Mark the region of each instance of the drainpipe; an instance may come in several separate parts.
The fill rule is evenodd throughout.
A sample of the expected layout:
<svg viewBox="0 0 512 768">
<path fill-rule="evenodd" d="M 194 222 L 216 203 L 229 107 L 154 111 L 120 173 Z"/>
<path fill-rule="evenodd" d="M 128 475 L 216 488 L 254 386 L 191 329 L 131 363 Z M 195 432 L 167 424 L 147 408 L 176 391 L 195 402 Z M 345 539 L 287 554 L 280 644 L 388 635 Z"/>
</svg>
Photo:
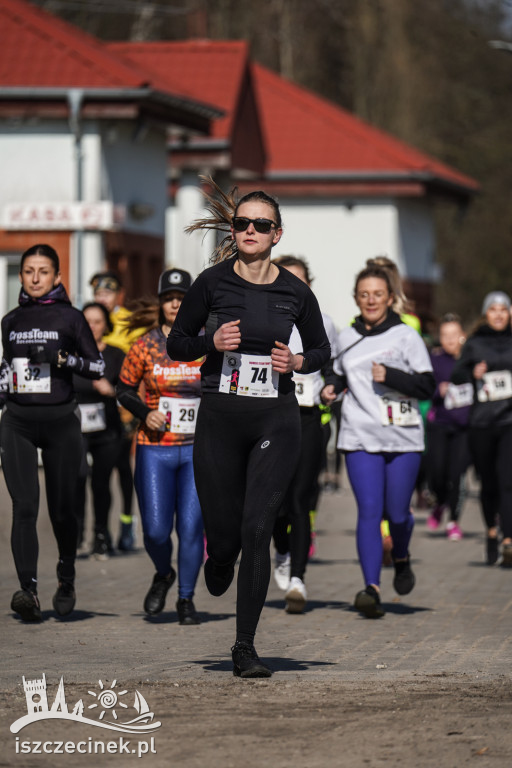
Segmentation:
<svg viewBox="0 0 512 768">
<path fill-rule="evenodd" d="M 75 190 L 74 195 L 75 202 L 83 202 L 83 162 L 82 139 L 80 116 L 84 93 L 83 89 L 69 89 L 67 93 L 67 99 L 69 107 L 69 124 L 70 130 L 74 137 Z M 83 230 L 75 230 L 76 244 L 76 284 L 75 304 L 81 309 L 83 302 L 82 267 L 83 257 Z"/>
</svg>

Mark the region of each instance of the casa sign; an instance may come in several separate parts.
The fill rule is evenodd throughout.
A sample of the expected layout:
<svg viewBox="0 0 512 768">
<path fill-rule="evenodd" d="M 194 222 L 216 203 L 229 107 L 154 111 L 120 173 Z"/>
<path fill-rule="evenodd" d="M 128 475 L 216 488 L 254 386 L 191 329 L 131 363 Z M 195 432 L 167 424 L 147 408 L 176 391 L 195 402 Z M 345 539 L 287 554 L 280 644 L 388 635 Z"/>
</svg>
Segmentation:
<svg viewBox="0 0 512 768">
<path fill-rule="evenodd" d="M 107 230 L 112 228 L 116 222 L 114 206 L 111 202 L 104 201 L 102 202 L 77 202 L 57 203 L 53 202 L 37 203 L 14 203 L 4 206 L 2 214 L 2 227 L 7 230 Z"/>
</svg>

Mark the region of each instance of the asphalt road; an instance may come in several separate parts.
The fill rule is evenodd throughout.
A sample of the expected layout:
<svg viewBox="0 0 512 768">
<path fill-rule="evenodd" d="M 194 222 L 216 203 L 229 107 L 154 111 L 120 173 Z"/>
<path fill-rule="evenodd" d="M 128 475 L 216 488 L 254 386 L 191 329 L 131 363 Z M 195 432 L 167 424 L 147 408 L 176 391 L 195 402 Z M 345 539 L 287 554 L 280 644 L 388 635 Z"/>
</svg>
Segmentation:
<svg viewBox="0 0 512 768">
<path fill-rule="evenodd" d="M 166 611 L 156 618 L 145 617 L 141 606 L 154 571 L 144 550 L 99 562 L 91 558 L 77 561 L 77 610 L 66 620 L 57 619 L 50 602 L 55 586 L 56 550 L 43 497 L 39 522 L 40 545 L 39 590 L 44 619 L 40 625 L 26 625 L 10 612 L 10 599 L 17 585 L 9 544 L 10 500 L 0 477 L 0 629 L 3 714 L 0 718 L 0 765 L 54 765 L 47 756 L 17 754 L 9 724 L 26 713 L 23 680 L 45 678 L 54 698 L 61 676 L 68 690 L 80 693 L 120 684 L 142 691 L 153 707 L 174 715 L 202 711 L 202 721 L 216 735 L 224 729 L 231 736 L 207 751 L 201 739 L 186 740 L 186 750 L 173 728 L 159 732 L 160 752 L 135 759 L 153 768 L 168 764 L 161 755 L 175 754 L 174 765 L 236 765 L 243 744 L 246 765 L 375 765 L 392 764 L 404 757 L 396 734 L 403 735 L 405 710 L 409 709 L 408 732 L 424 733 L 426 719 L 433 718 L 445 730 L 440 714 L 444 700 L 452 716 L 454 705 L 463 713 L 462 701 L 475 703 L 474 717 L 487 712 L 495 725 L 512 713 L 510 669 L 512 658 L 512 570 L 485 566 L 483 530 L 476 498 L 469 498 L 462 516 L 463 541 L 449 543 L 443 531 L 434 535 L 426 532 L 426 512 L 418 509 L 411 551 L 417 584 L 410 596 L 399 598 L 392 589 L 392 569 L 383 570 L 382 593 L 387 615 L 379 621 L 363 619 L 351 606 L 356 592 L 363 587 L 355 550 L 355 504 L 349 488 L 322 498 L 317 521 L 317 553 L 307 570 L 308 605 L 303 616 L 285 614 L 283 595 L 272 578 L 255 643 L 259 653 L 276 672 L 270 681 L 249 683 L 232 678 L 230 652 L 234 637 L 235 586 L 219 599 L 208 595 L 201 573 L 195 600 L 202 619 L 201 626 L 179 626 L 174 608 L 177 591 L 170 590 Z M 479 752 L 480 766 L 510 766 L 512 759 L 510 728 L 497 727 L 494 741 L 484 733 L 476 745 L 474 728 L 465 721 L 460 753 L 453 751 L 430 749 L 423 760 L 416 746 L 408 746 L 406 766 L 459 766 Z M 358 702 L 366 710 L 371 733 L 356 741 L 352 755 L 342 751 L 352 743 L 355 729 L 348 726 L 341 741 L 320 739 L 313 750 L 293 751 L 318 709 L 311 703 L 327 695 L 326 711 L 332 715 L 336 701 Z M 250 735 L 265 734 L 265 750 L 257 755 L 247 741 L 231 738 L 237 715 L 249 701 L 254 702 L 254 720 L 250 720 Z M 414 698 L 402 703 L 399 720 L 378 724 L 379 700 L 389 711 L 391 693 L 409 692 Z M 272 728 L 281 716 L 279 701 L 286 702 L 288 715 L 303 706 L 311 710 L 305 721 L 294 716 L 277 735 Z M 366 755 L 364 744 L 380 730 L 398 747 Z M 90 757 L 59 758 L 64 765 L 96 765 Z M 168 703 L 180 693 L 180 713 Z M 192 734 L 201 735 L 202 726 L 196 722 Z M 289 746 L 285 756 L 280 749 L 285 741 Z M 117 519 L 117 502 L 111 518 Z M 439 755 L 451 755 L 447 763 Z M 449 706 L 445 696 L 454 696 Z"/>
</svg>

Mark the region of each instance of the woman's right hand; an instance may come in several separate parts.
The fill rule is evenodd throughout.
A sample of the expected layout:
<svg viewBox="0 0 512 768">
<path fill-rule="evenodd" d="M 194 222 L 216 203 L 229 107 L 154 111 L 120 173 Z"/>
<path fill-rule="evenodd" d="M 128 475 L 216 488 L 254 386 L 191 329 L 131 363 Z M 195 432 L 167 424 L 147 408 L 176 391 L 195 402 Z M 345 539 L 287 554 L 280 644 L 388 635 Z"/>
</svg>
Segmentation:
<svg viewBox="0 0 512 768">
<path fill-rule="evenodd" d="M 324 403 L 328 405 L 335 401 L 337 397 L 334 385 L 330 384 L 331 385 L 326 385 L 323 389 L 320 394 L 321 399 Z"/>
<path fill-rule="evenodd" d="M 166 420 L 166 416 L 161 412 L 157 410 L 153 410 L 148 413 L 146 417 L 145 422 L 149 429 L 158 430 L 164 425 Z"/>
<path fill-rule="evenodd" d="M 487 364 L 484 360 L 474 366 L 473 373 L 475 380 L 479 380 L 483 378 L 484 374 L 487 372 L 488 368 Z"/>
<path fill-rule="evenodd" d="M 240 320 L 235 320 L 223 324 L 218 328 L 213 337 L 214 344 L 217 351 L 233 351 L 237 349 L 241 342 L 241 336 L 239 326 Z"/>
</svg>

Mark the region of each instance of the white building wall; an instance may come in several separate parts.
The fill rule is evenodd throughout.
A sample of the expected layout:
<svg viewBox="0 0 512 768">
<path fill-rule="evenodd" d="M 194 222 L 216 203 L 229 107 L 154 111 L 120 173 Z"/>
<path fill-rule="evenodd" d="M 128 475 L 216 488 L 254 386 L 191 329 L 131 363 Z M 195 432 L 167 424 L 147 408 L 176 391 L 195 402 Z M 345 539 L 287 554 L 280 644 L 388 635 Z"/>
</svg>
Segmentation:
<svg viewBox="0 0 512 768">
<path fill-rule="evenodd" d="M 364 267 L 366 259 L 383 253 L 396 260 L 398 255 L 396 207 L 391 200 L 375 202 L 353 201 L 349 207 L 342 201 L 325 200 L 312 203 L 306 203 L 280 198 L 280 206 L 284 228 L 283 237 L 273 252 L 273 257 L 288 254 L 305 257 L 309 264 L 314 280 L 312 287 L 323 311 L 330 315 L 339 329 L 350 322 L 357 310 L 352 295 L 355 275 Z"/>
<path fill-rule="evenodd" d="M 47 201 L 68 202 L 74 199 L 73 141 L 66 124 L 62 122 L 43 123 L 32 126 L 24 124 L 18 125 L 4 121 L 0 125 L 0 166 L 2 170 L 0 177 L 0 206 L 10 203 Z"/>
<path fill-rule="evenodd" d="M 0 207 L 7 203 L 30 202 L 70 202 L 76 199 L 77 186 L 76 182 L 77 170 L 74 140 L 65 121 L 48 121 L 31 125 L 24 124 L 16 126 L 12 122 L 2 121 L 0 125 L 0 166 L 2 170 L 0 177 Z M 83 199 L 92 203 L 107 198 L 101 198 L 101 138 L 95 123 L 88 123 L 83 125 L 82 150 L 82 164 L 83 172 L 82 183 Z"/>
</svg>

